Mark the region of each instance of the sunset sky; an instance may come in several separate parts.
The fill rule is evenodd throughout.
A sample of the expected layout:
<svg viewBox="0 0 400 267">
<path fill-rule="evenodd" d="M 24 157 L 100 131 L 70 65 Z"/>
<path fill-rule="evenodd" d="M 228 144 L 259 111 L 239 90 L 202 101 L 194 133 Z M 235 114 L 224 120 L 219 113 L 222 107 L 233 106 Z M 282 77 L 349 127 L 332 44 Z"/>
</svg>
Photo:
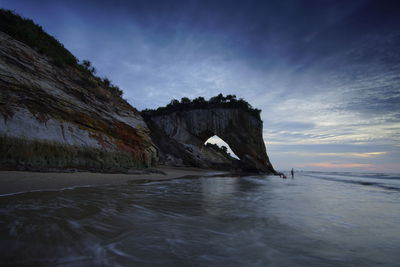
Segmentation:
<svg viewBox="0 0 400 267">
<path fill-rule="evenodd" d="M 237 95 L 263 111 L 264 137 L 270 159 L 276 169 L 381 172 L 400 172 L 400 5 L 399 1 L 335 0 L 225 1 L 114 1 L 0 0 L 0 7 L 14 10 L 21 15 L 32 19 L 60 41 L 78 58 L 91 60 L 100 76 L 107 76 L 124 91 L 124 97 L 138 110 L 166 105 L 173 98 L 204 96 L 208 98 L 219 93 Z"/>
</svg>

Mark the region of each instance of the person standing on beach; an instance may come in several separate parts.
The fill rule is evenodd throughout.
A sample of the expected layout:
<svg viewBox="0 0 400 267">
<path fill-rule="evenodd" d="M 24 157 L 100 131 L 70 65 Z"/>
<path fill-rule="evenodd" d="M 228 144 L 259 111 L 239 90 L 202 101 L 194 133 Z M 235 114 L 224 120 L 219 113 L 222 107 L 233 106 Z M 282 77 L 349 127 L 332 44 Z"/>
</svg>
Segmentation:
<svg viewBox="0 0 400 267">
<path fill-rule="evenodd" d="M 294 171 L 292 167 L 291 172 L 292 180 L 294 177 Z"/>
</svg>

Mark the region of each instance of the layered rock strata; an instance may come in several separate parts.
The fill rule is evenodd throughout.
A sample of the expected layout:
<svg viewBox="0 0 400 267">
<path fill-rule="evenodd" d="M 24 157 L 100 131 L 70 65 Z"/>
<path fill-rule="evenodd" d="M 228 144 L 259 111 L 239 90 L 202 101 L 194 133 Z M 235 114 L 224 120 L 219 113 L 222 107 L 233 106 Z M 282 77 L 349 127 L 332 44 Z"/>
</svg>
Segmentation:
<svg viewBox="0 0 400 267">
<path fill-rule="evenodd" d="M 149 129 L 138 111 L 119 96 L 114 95 L 74 66 L 58 67 L 52 60 L 6 34 L 0 33 L 0 168 L 16 169 L 33 168 L 73 168 L 103 171 L 117 171 L 124 170 L 134 167 L 150 167 L 157 163 L 157 150 L 149 135 Z"/>
<path fill-rule="evenodd" d="M 179 110 L 155 115 L 150 112 L 143 113 L 145 119 L 151 131 L 151 135 L 153 140 L 160 150 L 160 158 L 164 163 L 171 164 L 178 164 L 203 167 L 212 167 L 217 160 L 209 157 L 209 150 L 204 145 L 205 141 L 216 134 L 227 143 L 235 154 L 241 159 L 239 163 L 231 159 L 227 159 L 230 163 L 224 162 L 227 164 L 246 171 L 269 173 L 276 173 L 269 160 L 262 135 L 262 121 L 258 118 L 247 111 L 239 108 L 227 108 L 210 105 L 210 107 Z"/>
</svg>

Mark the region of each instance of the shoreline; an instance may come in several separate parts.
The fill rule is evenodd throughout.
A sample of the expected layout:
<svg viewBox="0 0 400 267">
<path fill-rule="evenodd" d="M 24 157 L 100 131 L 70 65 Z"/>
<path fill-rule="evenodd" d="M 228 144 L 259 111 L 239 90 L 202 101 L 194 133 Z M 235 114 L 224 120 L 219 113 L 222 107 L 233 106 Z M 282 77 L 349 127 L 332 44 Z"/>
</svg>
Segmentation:
<svg viewBox="0 0 400 267">
<path fill-rule="evenodd" d="M 82 187 L 109 185 L 122 185 L 134 182 L 159 181 L 176 179 L 188 177 L 205 177 L 219 175 L 225 175 L 231 173 L 227 171 L 189 167 L 175 167 L 161 166 L 157 168 L 160 172 L 126 174 L 122 173 L 105 173 L 83 172 L 41 172 L 19 171 L 0 171 L 0 197 L 38 191 L 52 191 Z"/>
</svg>

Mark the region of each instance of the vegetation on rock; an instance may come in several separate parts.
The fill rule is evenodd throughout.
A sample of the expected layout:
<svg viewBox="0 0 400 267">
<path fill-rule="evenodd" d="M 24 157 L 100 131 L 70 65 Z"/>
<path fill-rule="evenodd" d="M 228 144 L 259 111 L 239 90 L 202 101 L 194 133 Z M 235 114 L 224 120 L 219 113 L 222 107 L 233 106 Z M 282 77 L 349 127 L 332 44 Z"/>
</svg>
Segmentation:
<svg viewBox="0 0 400 267">
<path fill-rule="evenodd" d="M 20 168 L 28 170 L 47 170 L 52 168 L 57 169 L 63 168 L 65 169 L 72 168 L 80 170 L 93 170 L 105 172 L 117 172 L 126 171 L 132 168 L 144 167 L 143 162 L 139 160 L 130 153 L 123 151 L 109 151 L 97 148 L 67 145 L 55 142 L 34 140 L 5 136 L 0 134 L 0 163 L 1 169 L 13 169 Z"/>
<path fill-rule="evenodd" d="M 78 70 L 79 68 L 82 72 L 86 73 L 89 78 L 92 78 L 92 80 L 88 79 L 89 84 L 90 83 L 95 83 L 92 85 L 96 85 L 96 83 L 101 86 L 105 88 L 113 94 L 121 97 L 123 95 L 123 91 L 117 86 L 111 83 L 113 82 L 107 78 L 101 78 L 95 75 L 96 74 L 96 70 L 95 68 L 89 60 L 84 60 L 79 64 L 77 64 Z"/>
<path fill-rule="evenodd" d="M 23 18 L 12 11 L 3 9 L 0 9 L 0 30 L 6 33 L 17 40 L 22 42 L 35 49 L 42 54 L 46 55 L 54 61 L 58 65 L 73 65 L 77 64 L 77 59 L 55 38 L 45 32 L 41 26 L 36 24 L 30 19 Z"/>
<path fill-rule="evenodd" d="M 122 91 L 108 79 L 95 76 L 96 70 L 88 60 L 79 62 L 63 45 L 31 20 L 23 18 L 11 11 L 0 9 L 0 62 L 7 75 L 0 80 L 0 169 L 34 170 L 59 169 L 74 169 L 107 172 L 123 172 L 131 168 L 153 166 L 158 163 L 157 152 L 138 111 L 121 98 Z"/>
<path fill-rule="evenodd" d="M 152 116 L 156 116 L 168 114 L 177 111 L 183 111 L 189 109 L 206 109 L 215 107 L 220 108 L 238 108 L 247 111 L 251 114 L 258 119 L 260 119 L 261 110 L 252 107 L 248 102 L 241 98 L 237 99 L 236 95 L 229 95 L 225 96 L 220 93 L 219 95 L 212 97 L 208 100 L 203 97 L 198 97 L 192 100 L 186 97 L 181 98 L 181 101 L 174 99 L 165 107 L 160 107 L 155 110 L 147 109 L 143 110 L 142 113 L 144 116 L 148 115 Z"/>
<path fill-rule="evenodd" d="M 81 62 L 54 37 L 45 32 L 41 26 L 35 23 L 30 19 L 24 18 L 10 10 L 0 9 L 0 30 L 10 36 L 34 49 L 41 54 L 45 55 L 52 60 L 55 65 L 62 68 L 69 66 L 76 68 L 86 75 L 89 82 L 90 80 L 90 85 L 94 86 L 98 85 L 106 89 L 114 95 L 118 96 L 122 96 L 123 92 L 107 78 L 102 78 L 95 76 L 96 71 L 89 60 L 82 60 Z"/>
<path fill-rule="evenodd" d="M 232 157 L 230 153 L 228 152 L 227 147 L 222 145 L 221 147 L 216 144 L 208 143 L 207 144 L 206 142 L 205 147 L 210 148 L 220 153 L 225 156 L 225 157 L 230 158 Z"/>
</svg>

